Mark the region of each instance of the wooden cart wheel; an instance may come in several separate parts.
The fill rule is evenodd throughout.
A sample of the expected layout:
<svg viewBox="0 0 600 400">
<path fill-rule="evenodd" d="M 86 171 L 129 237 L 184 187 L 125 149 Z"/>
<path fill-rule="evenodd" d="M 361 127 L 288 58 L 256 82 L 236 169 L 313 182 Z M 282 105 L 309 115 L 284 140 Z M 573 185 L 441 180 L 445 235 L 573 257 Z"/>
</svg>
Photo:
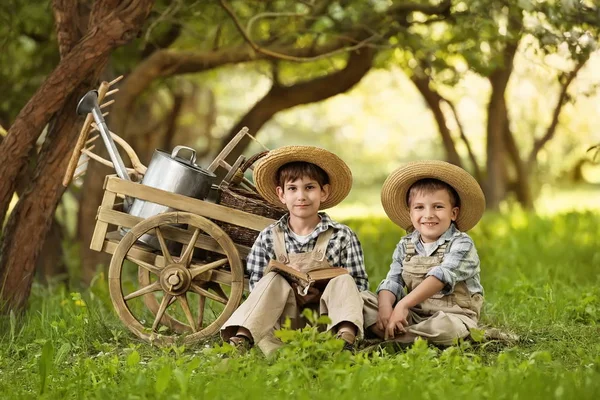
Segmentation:
<svg viewBox="0 0 600 400">
<path fill-rule="evenodd" d="M 169 212 L 146 219 L 135 226 L 123 237 L 116 249 L 111 261 L 109 272 L 109 288 L 112 302 L 120 318 L 131 331 L 139 337 L 152 343 L 163 344 L 173 343 L 178 335 L 163 334 L 159 326 L 163 325 L 178 333 L 188 333 L 184 339 L 184 343 L 192 343 L 216 333 L 239 305 L 243 291 L 243 268 L 238 251 L 230 237 L 214 223 L 203 217 L 185 212 Z M 139 252 L 132 251 L 133 244 L 145 234 L 154 234 L 158 239 L 163 254 L 159 262 L 149 262 L 142 259 Z M 190 239 L 184 246 L 184 251 L 178 258 L 169 252 L 164 232 L 176 224 L 187 224 Z M 202 231 L 216 241 L 213 251 L 223 254 L 222 258 L 203 264 L 192 262 L 193 251 Z M 211 273 L 225 265 L 229 265 L 231 273 L 231 288 L 228 296 L 219 283 L 210 280 Z M 138 288 L 133 290 L 126 287 L 124 276 L 128 275 L 126 268 L 138 268 Z M 224 306 L 222 310 L 217 310 L 214 321 L 203 327 L 205 312 L 211 303 Z M 131 302 L 137 301 L 141 298 L 151 313 L 150 318 L 145 318 L 143 313 L 131 306 Z M 185 322 L 179 321 L 174 315 L 175 310 L 174 303 L 178 303 Z M 196 298 L 197 302 L 189 302 L 192 297 Z"/>
</svg>

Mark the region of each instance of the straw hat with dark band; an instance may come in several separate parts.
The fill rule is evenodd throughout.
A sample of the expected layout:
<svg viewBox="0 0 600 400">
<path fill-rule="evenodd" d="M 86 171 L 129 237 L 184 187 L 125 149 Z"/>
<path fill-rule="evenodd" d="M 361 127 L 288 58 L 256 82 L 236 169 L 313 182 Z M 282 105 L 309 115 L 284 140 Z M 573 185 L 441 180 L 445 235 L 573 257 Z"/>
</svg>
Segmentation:
<svg viewBox="0 0 600 400">
<path fill-rule="evenodd" d="M 467 172 L 461 168 L 443 161 L 428 160 L 408 163 L 391 173 L 383 184 L 381 199 L 384 210 L 390 219 L 401 227 L 406 230 L 412 227 L 407 200 L 407 194 L 410 187 L 416 182 L 422 179 L 433 178 L 447 183 L 455 189 L 460 199 L 460 208 L 456 224 L 461 231 L 468 231 L 476 225 L 482 216 L 485 209 L 485 197 L 477 181 Z"/>
<path fill-rule="evenodd" d="M 278 169 L 288 163 L 297 161 L 313 163 L 323 169 L 327 174 L 329 179 L 330 189 L 329 197 L 320 205 L 320 209 L 325 209 L 333 207 L 342 201 L 348 194 L 352 185 L 352 173 L 346 164 L 336 155 L 324 149 L 312 146 L 284 146 L 269 152 L 254 169 L 253 175 L 256 187 L 259 193 L 269 202 L 276 205 L 281 206 L 281 202 L 278 197 L 276 192 L 277 182 L 276 183 Z"/>
</svg>

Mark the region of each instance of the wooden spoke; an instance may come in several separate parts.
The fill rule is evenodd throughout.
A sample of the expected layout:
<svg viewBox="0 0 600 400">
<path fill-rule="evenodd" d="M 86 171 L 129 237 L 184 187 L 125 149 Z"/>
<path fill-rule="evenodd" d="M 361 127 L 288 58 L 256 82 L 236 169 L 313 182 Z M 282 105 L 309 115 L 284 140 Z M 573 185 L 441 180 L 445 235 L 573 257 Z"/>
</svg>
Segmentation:
<svg viewBox="0 0 600 400">
<path fill-rule="evenodd" d="M 208 288 L 213 290 L 216 294 L 225 299 L 228 300 L 228 296 L 227 295 L 219 284 L 215 282 L 210 282 L 209 286 Z"/>
<path fill-rule="evenodd" d="M 155 232 L 160 244 L 161 250 L 167 264 L 174 264 L 174 260 L 169 252 L 166 242 L 162 233 L 159 227 L 155 227 Z"/>
<path fill-rule="evenodd" d="M 190 287 L 191 290 L 196 293 L 200 295 L 208 298 L 214 300 L 223 304 L 227 304 L 228 300 L 216 294 L 214 294 L 205 289 L 204 289 L 195 283 L 192 283 Z"/>
<path fill-rule="evenodd" d="M 201 216 L 189 212 L 177 211 L 163 213 L 143 220 L 133 225 L 126 222 L 129 232 L 121 238 L 117 245 L 101 231 L 98 238 L 103 238 L 107 250 L 113 253 L 108 275 L 109 287 L 111 300 L 120 319 L 138 337 L 153 344 L 166 345 L 178 342 L 177 334 L 184 334 L 183 343 L 191 344 L 215 334 L 240 304 L 245 283 L 244 270 L 239 251 L 232 239 L 215 223 Z M 160 199 L 146 196 L 143 191 L 153 189 L 135 185 L 122 190 L 113 188 L 115 192 L 106 191 L 103 206 L 111 208 L 119 194 L 136 197 L 162 204 Z M 162 276 L 166 267 L 185 276 L 185 285 L 177 288 L 172 292 L 164 290 L 163 286 L 170 276 Z M 144 246 L 137 246 L 137 241 L 145 234 L 155 235 L 162 251 L 162 257 Z M 123 273 L 130 262 L 136 264 L 139 284 L 132 290 L 122 280 L 130 275 Z M 216 258 L 193 260 L 195 247 L 222 255 Z M 187 235 L 175 235 L 170 231 L 174 224 L 188 225 Z M 147 313 L 137 307 L 130 307 L 136 298 L 141 299 L 152 316 L 148 320 Z M 170 251 L 172 242 L 183 245 L 182 253 Z M 117 178 L 109 178 L 109 182 L 128 185 L 128 183 Z M 194 299 L 195 304 L 191 304 L 192 299 L 187 292 L 198 294 L 198 300 Z M 161 334 L 157 334 L 162 325 L 170 329 Z M 101 244 L 95 243 L 93 248 L 98 248 Z M 185 202 L 197 200 L 185 198 Z M 180 299 L 181 306 L 174 305 Z M 140 187 L 145 190 L 137 192 Z"/>
<path fill-rule="evenodd" d="M 190 241 L 185 250 L 185 251 L 180 260 L 180 264 L 182 264 L 187 267 L 190 265 L 195 247 L 198 238 L 200 234 L 200 230 L 199 229 L 195 229 L 195 230 Z"/>
<path fill-rule="evenodd" d="M 133 292 L 126 296 L 124 296 L 124 300 L 128 300 L 150 293 L 155 292 L 161 289 L 160 283 L 157 281 L 138 290 Z"/>
<path fill-rule="evenodd" d="M 179 301 L 180 304 L 193 332 L 197 332 L 196 325 L 191 311 L 189 305 L 185 292 L 184 294 L 178 297 Z"/>
<path fill-rule="evenodd" d="M 207 264 L 192 268 L 190 270 L 191 276 L 192 274 L 192 279 L 208 271 L 222 266 L 227 264 L 229 262 L 228 258 L 224 258 Z"/>
<path fill-rule="evenodd" d="M 152 273 L 158 276 L 160 273 L 161 269 L 158 267 L 154 265 L 136 258 L 132 256 L 127 255 L 126 258 L 127 260 L 131 261 L 139 266 Z"/>
<path fill-rule="evenodd" d="M 155 331 L 159 324 L 167 308 L 170 304 L 171 300 L 173 296 L 171 294 L 165 293 L 158 310 L 154 321 L 153 323 L 152 330 Z"/>
<path fill-rule="evenodd" d="M 199 330 L 201 330 L 203 326 L 203 322 L 204 310 L 206 301 L 206 297 L 202 296 L 199 296 L 198 309 L 198 314 L 199 312 L 198 319 L 198 323 L 197 325 Z"/>
</svg>

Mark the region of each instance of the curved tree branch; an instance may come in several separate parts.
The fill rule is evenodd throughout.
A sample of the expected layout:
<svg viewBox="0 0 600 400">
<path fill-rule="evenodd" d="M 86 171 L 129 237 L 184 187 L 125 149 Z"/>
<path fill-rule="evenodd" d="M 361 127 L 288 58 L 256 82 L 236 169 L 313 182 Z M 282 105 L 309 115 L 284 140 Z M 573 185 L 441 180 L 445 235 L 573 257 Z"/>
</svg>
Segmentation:
<svg viewBox="0 0 600 400">
<path fill-rule="evenodd" d="M 542 137 L 534 141 L 533 147 L 529 155 L 527 162 L 529 168 L 531 168 L 536 161 L 538 153 L 545 145 L 549 141 L 554 137 L 559 121 L 559 117 L 563 107 L 568 102 L 568 89 L 569 87 L 589 58 L 589 54 L 586 58 L 579 61 L 575 68 L 568 73 L 564 74 L 564 78 L 561 84 L 561 88 L 558 100 L 553 112 L 552 120 L 545 133 Z"/>
<path fill-rule="evenodd" d="M 460 157 L 457 152 L 454 141 L 447 126 L 446 119 L 439 104 L 443 99 L 435 90 L 430 87 L 430 78 L 427 76 L 418 76 L 414 73 L 411 78 L 411 79 L 423 97 L 432 112 L 438 128 L 446 154 L 447 161 L 455 165 L 462 167 L 462 163 Z"/>
<path fill-rule="evenodd" d="M 470 142 L 465 134 L 463 126 L 455 106 L 451 101 L 445 98 L 440 95 L 441 99 L 448 105 L 452 112 L 456 123 L 458 128 L 459 134 L 461 138 L 467 149 L 468 155 L 471 162 L 473 166 L 474 176 L 478 182 L 482 182 L 483 176 L 476 157 L 472 149 Z"/>
<path fill-rule="evenodd" d="M 98 66 L 106 60 L 112 49 L 130 40 L 138 31 L 131 28 L 141 26 L 152 6 L 154 0 L 131 0 L 122 2 L 105 17 L 98 21 L 60 62 L 20 112 L 0 147 L 0 154 L 9 155 L 9 159 L 0 164 L 0 175 L 3 179 L 0 183 L 0 220 L 3 220 L 15 187 L 18 173 L 26 163 L 29 150 L 50 118 L 65 105 L 68 97 Z"/>
<path fill-rule="evenodd" d="M 230 16 L 239 32 L 250 47 L 255 51 L 268 57 L 287 61 L 300 62 L 305 62 L 316 61 L 321 59 L 330 57 L 334 55 L 351 51 L 357 50 L 366 45 L 370 42 L 375 40 L 376 35 L 371 36 L 354 45 L 336 49 L 330 52 L 310 57 L 300 57 L 271 50 L 260 46 L 254 42 L 246 31 L 242 26 L 239 20 L 231 7 L 227 4 L 225 0 L 218 0 L 224 9 Z"/>
<path fill-rule="evenodd" d="M 300 105 L 321 101 L 328 98 L 344 92 L 355 86 L 371 68 L 376 51 L 366 48 L 358 52 L 351 53 L 345 68 L 341 70 L 322 77 L 288 86 L 281 86 L 273 85 L 267 94 L 260 100 L 230 129 L 229 133 L 221 142 L 221 149 L 233 138 L 242 127 L 247 126 L 255 137 L 259 129 L 278 112 Z M 237 147 L 230 154 L 227 159 L 230 164 L 234 162 L 249 144 L 250 138 L 246 135 Z"/>
</svg>

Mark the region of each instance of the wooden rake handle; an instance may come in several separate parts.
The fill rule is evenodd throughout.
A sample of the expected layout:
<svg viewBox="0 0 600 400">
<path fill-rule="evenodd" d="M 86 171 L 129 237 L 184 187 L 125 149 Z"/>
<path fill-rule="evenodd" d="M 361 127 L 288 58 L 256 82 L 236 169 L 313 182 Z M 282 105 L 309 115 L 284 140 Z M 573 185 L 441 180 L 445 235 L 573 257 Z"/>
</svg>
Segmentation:
<svg viewBox="0 0 600 400">
<path fill-rule="evenodd" d="M 92 127 L 93 117 L 91 113 L 87 115 L 79 135 L 78 140 L 72 153 L 62 183 L 63 187 L 68 187 L 72 180 L 75 171 L 78 165 L 78 162 Z M 123 78 L 123 76 L 121 76 L 110 82 L 103 81 L 98 88 L 98 103 L 101 103 L 106 96 L 114 93 L 118 90 L 109 91 L 110 87 L 115 84 Z"/>
</svg>

